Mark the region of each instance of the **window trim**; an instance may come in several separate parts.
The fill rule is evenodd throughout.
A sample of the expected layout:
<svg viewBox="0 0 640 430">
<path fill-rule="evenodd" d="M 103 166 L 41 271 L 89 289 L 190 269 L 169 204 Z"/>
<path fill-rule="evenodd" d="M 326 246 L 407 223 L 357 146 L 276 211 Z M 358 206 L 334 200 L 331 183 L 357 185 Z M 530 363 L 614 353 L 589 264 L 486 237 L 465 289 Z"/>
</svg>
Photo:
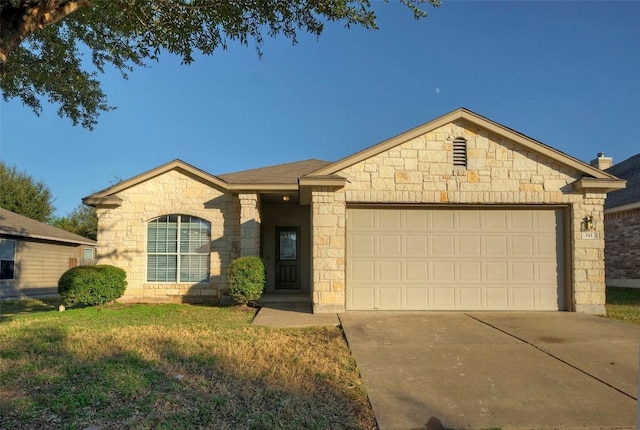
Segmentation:
<svg viewBox="0 0 640 430">
<path fill-rule="evenodd" d="M 0 281 L 12 281 L 16 279 L 16 264 L 17 244 L 16 240 L 0 238 L 0 243 L 13 243 L 13 259 L 2 259 L 0 255 L 0 266 L 4 262 L 11 262 L 11 273 L 12 277 L 8 278 L 0 277 Z"/>
<path fill-rule="evenodd" d="M 211 262 L 210 258 L 211 252 L 210 246 L 211 240 L 211 221 L 197 216 L 178 213 L 172 213 L 158 216 L 149 220 L 145 223 L 145 256 L 145 283 L 150 284 L 190 284 L 209 283 L 211 276 Z M 168 218 L 170 217 L 176 217 L 176 229 L 175 252 L 149 252 L 149 228 L 150 224 L 163 218 Z M 191 252 L 181 251 L 181 237 L 183 221 L 183 217 L 186 217 L 204 222 L 208 231 L 207 248 L 207 252 Z M 175 276 L 175 280 L 169 280 L 165 281 L 157 280 L 149 280 L 149 257 L 154 255 L 157 256 L 176 256 Z M 206 279 L 202 279 L 194 281 L 185 280 L 181 280 L 181 270 L 182 256 L 206 256 Z"/>
</svg>

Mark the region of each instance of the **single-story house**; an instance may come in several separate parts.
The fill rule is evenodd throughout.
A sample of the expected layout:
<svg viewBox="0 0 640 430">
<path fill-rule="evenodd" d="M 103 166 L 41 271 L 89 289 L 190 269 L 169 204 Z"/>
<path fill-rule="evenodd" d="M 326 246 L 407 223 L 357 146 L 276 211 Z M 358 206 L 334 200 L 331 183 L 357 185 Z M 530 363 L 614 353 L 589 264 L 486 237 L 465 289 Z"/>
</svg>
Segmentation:
<svg viewBox="0 0 640 430">
<path fill-rule="evenodd" d="M 94 241 L 13 212 L 0 207 L 0 300 L 11 300 L 29 297 L 53 297 L 58 295 L 58 280 L 65 271 L 80 264 L 89 264 L 94 260 L 96 245 Z"/>
<path fill-rule="evenodd" d="M 604 216 L 605 238 L 605 251 L 606 285 L 611 286 L 640 288 L 640 153 L 608 168 L 606 172 L 627 181 L 627 188 L 609 193 L 605 203 Z"/>
<path fill-rule="evenodd" d="M 347 310 L 561 310 L 605 314 L 603 207 L 607 193 L 624 187 L 625 181 L 471 111 L 462 108 L 335 162 L 309 160 L 214 176 L 177 159 L 85 198 L 83 202 L 98 209 L 98 261 L 125 268 L 129 278 L 124 301 L 216 299 L 225 293 L 225 268 L 235 257 L 253 255 L 263 258 L 267 269 L 266 294 L 300 293 L 308 296 L 315 312 L 341 312 Z"/>
</svg>

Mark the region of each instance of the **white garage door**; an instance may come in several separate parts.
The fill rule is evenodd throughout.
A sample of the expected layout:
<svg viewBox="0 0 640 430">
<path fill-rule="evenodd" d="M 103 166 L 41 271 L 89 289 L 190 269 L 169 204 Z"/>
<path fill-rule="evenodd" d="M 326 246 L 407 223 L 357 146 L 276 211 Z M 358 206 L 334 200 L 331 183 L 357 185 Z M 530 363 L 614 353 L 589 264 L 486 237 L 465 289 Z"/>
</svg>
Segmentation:
<svg viewBox="0 0 640 430">
<path fill-rule="evenodd" d="M 387 208 L 348 208 L 347 213 L 347 310 L 560 310 L 564 309 L 563 286 L 562 209 L 494 209 L 490 208 L 456 209 L 413 208 L 409 209 Z"/>
</svg>

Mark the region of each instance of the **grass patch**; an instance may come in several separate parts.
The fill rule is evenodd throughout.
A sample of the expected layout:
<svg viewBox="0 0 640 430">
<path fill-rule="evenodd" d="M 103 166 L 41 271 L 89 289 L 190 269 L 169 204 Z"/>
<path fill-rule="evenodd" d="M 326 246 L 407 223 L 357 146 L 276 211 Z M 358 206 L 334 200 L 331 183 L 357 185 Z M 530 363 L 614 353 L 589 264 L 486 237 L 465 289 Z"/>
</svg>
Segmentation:
<svg viewBox="0 0 640 430">
<path fill-rule="evenodd" d="M 606 287 L 606 303 L 607 317 L 622 320 L 634 324 L 640 325 L 640 289 L 632 288 Z"/>
<path fill-rule="evenodd" d="M 253 310 L 177 304 L 159 305 L 110 305 L 57 312 L 57 303 L 23 301 L 2 306 L 0 325 L 0 429 L 39 428 L 83 429 L 92 425 L 100 428 L 157 429 L 211 428 L 222 429 L 374 429 L 375 422 L 357 369 L 339 328 L 278 329 L 252 326 Z"/>
</svg>

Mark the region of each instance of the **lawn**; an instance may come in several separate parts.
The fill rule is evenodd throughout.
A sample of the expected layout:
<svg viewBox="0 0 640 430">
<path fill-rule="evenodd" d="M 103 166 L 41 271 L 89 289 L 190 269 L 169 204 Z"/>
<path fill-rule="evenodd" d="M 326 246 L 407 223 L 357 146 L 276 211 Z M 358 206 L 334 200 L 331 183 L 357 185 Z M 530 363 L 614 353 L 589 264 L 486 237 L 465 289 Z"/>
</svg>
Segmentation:
<svg viewBox="0 0 640 430">
<path fill-rule="evenodd" d="M 606 287 L 606 304 L 607 316 L 610 318 L 623 320 L 623 321 L 635 324 L 640 325 L 640 289 L 628 288 Z"/>
<path fill-rule="evenodd" d="M 57 304 L 31 300 L 17 303 L 1 304 L 0 337 L 0 429 L 47 428 L 84 429 L 93 426 L 103 429 L 173 429 L 196 428 L 232 429 L 373 429 L 376 425 L 362 382 L 340 328 L 279 329 L 251 326 L 254 310 L 246 309 L 172 304 L 164 305 L 112 305 L 57 312 Z"/>
</svg>

